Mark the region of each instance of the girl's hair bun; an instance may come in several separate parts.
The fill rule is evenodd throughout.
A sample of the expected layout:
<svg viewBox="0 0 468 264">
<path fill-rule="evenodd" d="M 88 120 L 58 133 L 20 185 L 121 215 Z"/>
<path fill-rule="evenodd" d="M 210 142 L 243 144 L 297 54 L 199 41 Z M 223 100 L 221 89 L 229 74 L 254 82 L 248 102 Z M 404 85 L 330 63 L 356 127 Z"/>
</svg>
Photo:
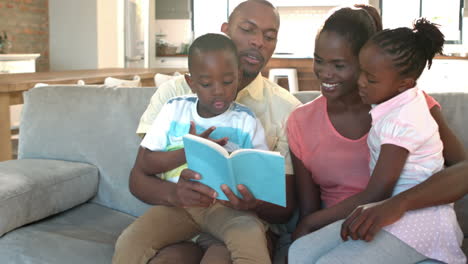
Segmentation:
<svg viewBox="0 0 468 264">
<path fill-rule="evenodd" d="M 425 18 L 420 18 L 414 22 L 413 31 L 415 34 L 417 45 L 423 49 L 425 54 L 428 62 L 429 69 L 432 63 L 432 58 L 437 54 L 442 54 L 444 44 L 445 40 L 443 33 L 438 29 L 439 25 L 432 23 Z"/>
</svg>

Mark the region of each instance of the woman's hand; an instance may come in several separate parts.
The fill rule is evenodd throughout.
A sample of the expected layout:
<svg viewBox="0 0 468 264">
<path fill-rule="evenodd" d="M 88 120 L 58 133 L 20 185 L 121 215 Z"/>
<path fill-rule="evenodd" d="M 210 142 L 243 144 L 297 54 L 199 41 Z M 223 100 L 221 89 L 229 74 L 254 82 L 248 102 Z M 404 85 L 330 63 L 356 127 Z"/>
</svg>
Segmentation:
<svg viewBox="0 0 468 264">
<path fill-rule="evenodd" d="M 297 239 L 310 233 L 310 229 L 308 224 L 304 220 L 300 220 L 296 227 L 296 228 L 292 234 L 291 237 L 293 241 L 297 240 Z"/>
<path fill-rule="evenodd" d="M 392 224 L 400 219 L 406 211 L 402 203 L 395 199 L 390 199 L 382 201 L 359 206 L 352 212 L 342 224 L 341 233 L 341 237 L 345 242 L 350 237 L 354 240 L 359 240 L 371 241 L 378 232 L 385 226 Z"/>
<path fill-rule="evenodd" d="M 192 180 L 198 180 L 201 178 L 199 174 L 189 169 L 184 169 L 181 173 L 178 183 L 177 182 L 175 191 L 171 200 L 171 204 L 178 207 L 208 207 L 216 201 L 217 194 L 214 190 L 207 186 L 197 181 Z"/>
<path fill-rule="evenodd" d="M 303 236 L 320 229 L 321 228 L 331 223 L 325 218 L 325 214 L 321 210 L 316 212 L 308 215 L 301 220 L 298 224 L 295 231 L 294 231 L 292 235 L 292 239 L 295 240 Z"/>
<path fill-rule="evenodd" d="M 226 206 L 239 210 L 249 211 L 250 210 L 255 210 L 259 205 L 263 203 L 263 201 L 257 200 L 245 186 L 241 184 L 237 185 L 238 190 L 242 196 L 242 198 L 235 195 L 229 187 L 224 183 L 221 188 L 229 200 L 230 201 L 224 201 L 220 200 L 221 203 Z"/>
<path fill-rule="evenodd" d="M 207 129 L 201 133 L 200 134 L 196 134 L 196 126 L 194 122 L 192 120 L 190 123 L 189 134 L 190 134 L 201 137 L 207 139 L 208 139 L 222 146 L 224 146 L 228 141 L 229 140 L 228 137 L 224 137 L 219 139 L 213 139 L 209 137 L 212 132 L 217 128 L 213 126 Z"/>
</svg>

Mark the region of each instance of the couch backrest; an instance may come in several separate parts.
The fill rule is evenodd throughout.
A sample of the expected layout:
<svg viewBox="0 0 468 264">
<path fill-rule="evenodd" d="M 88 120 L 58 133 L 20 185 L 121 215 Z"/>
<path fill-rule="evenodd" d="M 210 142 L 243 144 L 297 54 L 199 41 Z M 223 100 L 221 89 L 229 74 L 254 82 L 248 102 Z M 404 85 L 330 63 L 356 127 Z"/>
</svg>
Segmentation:
<svg viewBox="0 0 468 264">
<path fill-rule="evenodd" d="M 19 158 L 39 158 L 75 161 L 90 163 L 98 167 L 100 172 L 100 180 L 98 194 L 92 201 L 133 215 L 140 215 L 149 207 L 137 199 L 129 192 L 128 185 L 129 172 L 133 165 L 140 139 L 135 133 L 139 120 L 156 88 L 108 88 L 97 86 L 47 86 L 32 89 L 24 94 L 25 104 L 22 115 L 19 144 Z M 466 148 L 468 148 L 468 133 L 464 132 L 468 125 L 468 93 L 445 93 L 441 94 L 432 94 L 441 105 L 444 116 L 450 126 L 460 139 Z M 466 235 L 468 233 L 468 195 L 456 203 L 457 215 Z M 296 97 L 304 103 L 314 99 L 321 94 L 316 91 L 294 93 Z"/>
<path fill-rule="evenodd" d="M 108 88 L 101 86 L 46 86 L 32 89 L 24 93 L 25 104 L 23 109 L 19 143 L 19 158 L 31 158 L 54 159 L 83 162 L 93 164 L 99 168 L 100 178 L 98 193 L 93 201 L 105 206 L 134 215 L 140 215 L 149 207 L 137 199 L 129 192 L 128 183 L 129 173 L 134 163 L 140 139 L 135 132 L 141 115 L 146 108 L 156 88 Z"/>
</svg>

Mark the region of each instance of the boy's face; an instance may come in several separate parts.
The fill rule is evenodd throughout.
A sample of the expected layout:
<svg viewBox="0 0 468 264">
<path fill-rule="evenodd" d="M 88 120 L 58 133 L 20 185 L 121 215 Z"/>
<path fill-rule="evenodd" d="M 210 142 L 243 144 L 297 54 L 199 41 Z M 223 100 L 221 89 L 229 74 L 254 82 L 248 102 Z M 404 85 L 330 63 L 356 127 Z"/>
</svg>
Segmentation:
<svg viewBox="0 0 468 264">
<path fill-rule="evenodd" d="M 368 104 L 378 104 L 390 99 L 406 89 L 405 83 L 393 65 L 392 58 L 383 52 L 379 47 L 372 43 L 367 43 L 361 50 L 359 54 L 359 59 L 361 71 L 360 76 L 358 81 L 359 93 L 363 101 Z"/>
<path fill-rule="evenodd" d="M 198 114 L 202 117 L 207 118 L 216 116 L 225 112 L 235 99 L 237 94 L 239 69 L 237 59 L 233 53 L 226 50 L 218 50 L 220 51 L 198 52 L 194 55 L 191 67 L 190 76 L 186 75 L 186 79 L 193 92 L 197 94 L 199 100 L 197 107 Z"/>
</svg>

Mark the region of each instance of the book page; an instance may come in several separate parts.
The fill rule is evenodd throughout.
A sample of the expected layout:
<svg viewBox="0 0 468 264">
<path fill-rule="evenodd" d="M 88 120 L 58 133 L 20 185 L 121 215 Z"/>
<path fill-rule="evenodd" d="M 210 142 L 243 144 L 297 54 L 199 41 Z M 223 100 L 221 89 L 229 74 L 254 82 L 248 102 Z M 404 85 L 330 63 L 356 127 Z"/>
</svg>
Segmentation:
<svg viewBox="0 0 468 264">
<path fill-rule="evenodd" d="M 241 152 L 231 158 L 233 176 L 237 184 L 244 184 L 256 198 L 262 200 L 282 206 L 286 207 L 286 188 L 285 163 L 284 158 L 277 152 L 254 150 L 256 151 Z"/>
<path fill-rule="evenodd" d="M 230 154 L 230 156 L 231 158 L 235 156 L 244 155 L 252 153 L 262 153 L 266 155 L 281 156 L 280 152 L 272 151 L 257 149 L 238 149 L 234 151 Z"/>
<path fill-rule="evenodd" d="M 222 184 L 227 184 L 231 189 L 235 186 L 231 176 L 232 172 L 231 166 L 229 163 L 227 151 L 223 148 L 215 143 L 205 139 L 190 135 L 191 136 L 186 135 L 183 140 L 184 140 L 185 153 L 188 165 L 188 168 L 197 172 L 202 176 L 200 182 L 210 187 L 218 193 L 217 199 L 228 200 L 224 193 L 222 192 L 221 187 Z M 223 149 L 224 153 L 223 153 L 213 146 L 216 145 Z M 208 141 L 214 144 L 207 144 Z"/>
<path fill-rule="evenodd" d="M 227 158 L 229 157 L 229 154 L 224 147 L 210 140 L 197 136 L 189 134 L 188 134 L 183 137 L 191 141 L 195 141 L 200 142 L 197 144 L 202 144 L 206 145 L 219 153 Z"/>
</svg>

